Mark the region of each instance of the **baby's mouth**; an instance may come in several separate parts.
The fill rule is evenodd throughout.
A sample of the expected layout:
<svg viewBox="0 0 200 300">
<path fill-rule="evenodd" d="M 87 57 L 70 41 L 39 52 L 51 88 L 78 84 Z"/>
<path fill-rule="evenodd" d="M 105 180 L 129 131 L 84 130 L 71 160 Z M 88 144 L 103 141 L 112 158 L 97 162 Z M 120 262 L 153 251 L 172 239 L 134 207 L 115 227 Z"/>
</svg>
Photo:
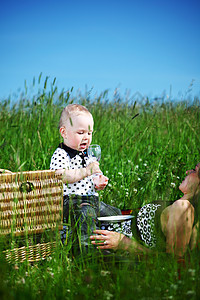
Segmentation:
<svg viewBox="0 0 200 300">
<path fill-rule="evenodd" d="M 80 146 L 81 149 L 85 149 L 87 147 L 87 143 L 85 142 L 86 143 L 81 143 Z"/>
</svg>

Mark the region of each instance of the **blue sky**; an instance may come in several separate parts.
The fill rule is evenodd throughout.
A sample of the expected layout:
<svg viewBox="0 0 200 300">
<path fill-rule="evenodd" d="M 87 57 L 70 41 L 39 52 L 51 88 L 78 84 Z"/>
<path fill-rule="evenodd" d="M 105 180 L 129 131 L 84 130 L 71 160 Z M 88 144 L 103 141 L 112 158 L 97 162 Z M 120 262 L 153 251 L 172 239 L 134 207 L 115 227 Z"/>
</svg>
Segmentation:
<svg viewBox="0 0 200 300">
<path fill-rule="evenodd" d="M 174 0 L 162 1 L 141 0 L 137 1 L 125 0 L 77 1 L 59 0 L 53 1 L 49 0 L 21 1 L 2 0 L 0 6 L 0 100 L 23 89 L 25 79 L 28 86 L 32 86 L 33 76 L 37 79 L 42 71 L 43 77 L 50 76 L 50 82 L 56 77 L 58 88 L 68 90 L 73 86 L 75 90 L 85 91 L 85 86 L 98 93 L 108 89 L 112 91 L 118 87 L 122 94 L 128 89 L 132 95 L 138 92 L 144 96 L 152 97 L 161 96 L 164 92 L 174 98 L 182 99 L 186 94 L 191 83 L 193 82 L 191 95 L 200 95 L 200 0 L 178 1 Z"/>
</svg>

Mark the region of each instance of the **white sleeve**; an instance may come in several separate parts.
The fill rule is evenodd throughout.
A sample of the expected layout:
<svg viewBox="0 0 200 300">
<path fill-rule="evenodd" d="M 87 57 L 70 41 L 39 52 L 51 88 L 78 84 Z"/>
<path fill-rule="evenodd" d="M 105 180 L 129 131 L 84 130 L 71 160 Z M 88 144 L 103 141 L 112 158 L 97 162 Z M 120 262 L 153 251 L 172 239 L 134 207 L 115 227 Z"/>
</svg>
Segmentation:
<svg viewBox="0 0 200 300">
<path fill-rule="evenodd" d="M 70 158 L 66 151 L 60 148 L 57 148 L 52 156 L 50 164 L 50 168 L 51 170 L 64 169 L 69 169 L 70 163 Z"/>
</svg>

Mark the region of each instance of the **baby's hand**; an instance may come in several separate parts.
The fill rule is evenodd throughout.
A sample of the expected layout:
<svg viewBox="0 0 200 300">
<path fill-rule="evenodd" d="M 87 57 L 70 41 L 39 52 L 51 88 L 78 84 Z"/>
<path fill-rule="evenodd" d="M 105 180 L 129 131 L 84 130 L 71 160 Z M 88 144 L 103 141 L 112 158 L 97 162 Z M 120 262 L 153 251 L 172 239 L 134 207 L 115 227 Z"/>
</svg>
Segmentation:
<svg viewBox="0 0 200 300">
<path fill-rule="evenodd" d="M 109 178 L 105 176 L 102 174 L 96 176 L 95 177 L 94 175 L 93 180 L 95 187 L 96 190 L 103 190 L 106 186 L 108 183 Z"/>
<path fill-rule="evenodd" d="M 91 163 L 86 167 L 86 169 L 88 176 L 89 176 L 96 173 L 102 173 L 99 167 L 99 163 L 96 161 Z"/>
</svg>

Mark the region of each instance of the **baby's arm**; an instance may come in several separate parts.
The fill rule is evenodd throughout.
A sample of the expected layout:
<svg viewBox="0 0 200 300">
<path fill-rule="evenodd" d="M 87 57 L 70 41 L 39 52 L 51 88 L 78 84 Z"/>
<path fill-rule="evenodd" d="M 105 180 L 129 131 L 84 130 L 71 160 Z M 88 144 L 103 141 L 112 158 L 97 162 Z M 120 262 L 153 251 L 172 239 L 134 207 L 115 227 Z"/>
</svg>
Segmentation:
<svg viewBox="0 0 200 300">
<path fill-rule="evenodd" d="M 78 169 L 60 169 L 56 170 L 56 174 L 62 174 L 63 176 L 63 181 L 64 183 L 68 183 L 70 184 L 76 182 L 85 178 L 86 177 L 96 173 L 101 173 L 101 171 L 99 167 L 99 163 L 95 161 L 88 165 L 87 167 Z"/>
<path fill-rule="evenodd" d="M 102 190 L 107 186 L 109 178 L 105 176 L 102 174 L 96 176 L 95 177 L 94 175 L 93 180 L 95 187 L 96 190 Z"/>
</svg>

